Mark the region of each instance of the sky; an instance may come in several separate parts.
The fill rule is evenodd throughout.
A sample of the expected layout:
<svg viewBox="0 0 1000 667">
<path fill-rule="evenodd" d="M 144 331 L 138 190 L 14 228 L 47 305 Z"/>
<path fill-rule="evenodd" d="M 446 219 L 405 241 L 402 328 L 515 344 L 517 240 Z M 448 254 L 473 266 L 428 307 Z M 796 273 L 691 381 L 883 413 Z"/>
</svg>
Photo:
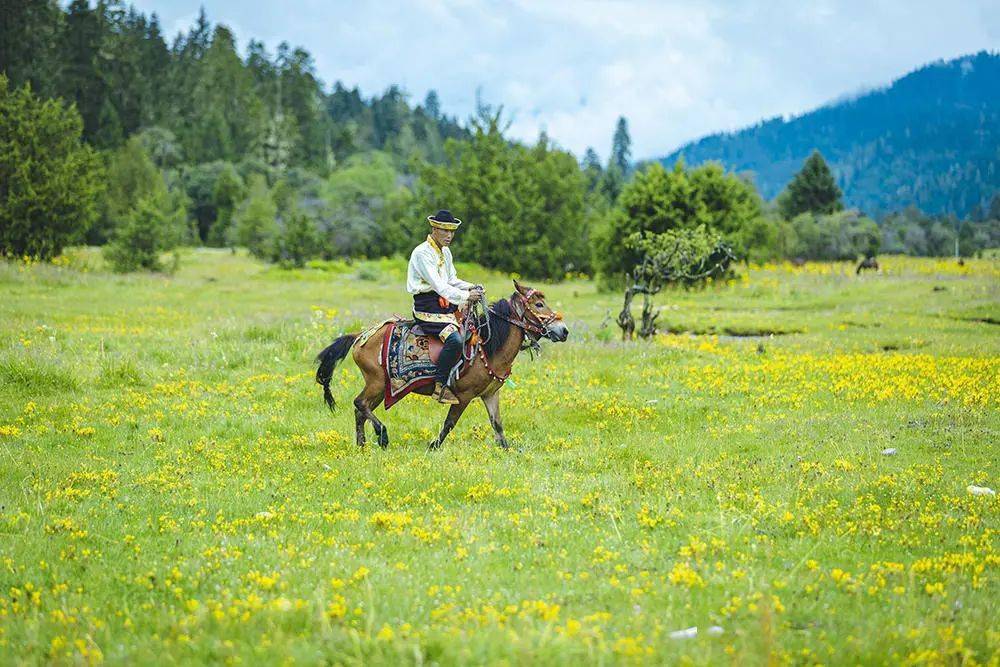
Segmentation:
<svg viewBox="0 0 1000 667">
<path fill-rule="evenodd" d="M 1000 3 L 996 0 L 768 0 L 635 1 L 559 0 L 380 0 L 376 2 L 342 2 L 338 0 L 134 0 L 135 7 L 147 13 L 155 11 L 168 38 L 188 29 L 203 4 L 211 23 L 224 23 L 234 31 L 242 50 L 250 38 L 262 39 L 272 51 L 282 40 L 307 49 L 314 56 L 317 73 L 328 87 L 338 80 L 369 97 L 399 83 L 416 105 L 431 88 L 438 91 L 444 113 L 466 119 L 475 109 L 477 89 L 486 103 L 502 105 L 511 124 L 507 135 L 531 142 L 544 130 L 553 142 L 580 155 L 590 146 L 606 159 L 617 117 L 627 117 L 635 159 L 656 158 L 709 133 L 739 129 L 765 118 L 802 114 L 829 101 L 884 85 L 923 64 L 984 50 L 1000 51 Z"/>
</svg>

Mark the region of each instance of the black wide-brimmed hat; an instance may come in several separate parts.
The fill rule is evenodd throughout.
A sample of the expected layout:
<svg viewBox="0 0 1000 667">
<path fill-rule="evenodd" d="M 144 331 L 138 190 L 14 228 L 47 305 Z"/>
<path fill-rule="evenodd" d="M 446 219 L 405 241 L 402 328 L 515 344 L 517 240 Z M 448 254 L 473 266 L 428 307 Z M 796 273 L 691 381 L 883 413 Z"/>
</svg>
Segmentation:
<svg viewBox="0 0 1000 667">
<path fill-rule="evenodd" d="M 432 227 L 452 231 L 457 229 L 462 222 L 460 219 L 454 217 L 450 211 L 442 209 L 436 213 L 427 217 L 428 221 Z"/>
</svg>

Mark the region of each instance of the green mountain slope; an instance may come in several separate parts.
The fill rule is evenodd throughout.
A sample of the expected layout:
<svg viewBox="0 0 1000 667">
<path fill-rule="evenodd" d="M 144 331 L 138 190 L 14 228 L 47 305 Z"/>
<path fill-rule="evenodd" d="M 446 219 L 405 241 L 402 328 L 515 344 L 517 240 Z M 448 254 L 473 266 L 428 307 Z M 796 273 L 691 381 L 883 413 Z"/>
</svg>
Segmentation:
<svg viewBox="0 0 1000 667">
<path fill-rule="evenodd" d="M 889 87 L 831 104 L 789 120 L 775 118 L 733 133 L 715 134 L 686 145 L 660 161 L 670 166 L 681 156 L 690 165 L 716 159 L 732 170 L 751 173 L 763 196 L 770 199 L 779 194 L 813 149 L 820 150 L 834 171 L 848 205 L 876 215 L 913 204 L 926 212 L 966 215 L 1000 191 L 1000 54 L 982 53 L 927 65 L 893 82 Z"/>
</svg>

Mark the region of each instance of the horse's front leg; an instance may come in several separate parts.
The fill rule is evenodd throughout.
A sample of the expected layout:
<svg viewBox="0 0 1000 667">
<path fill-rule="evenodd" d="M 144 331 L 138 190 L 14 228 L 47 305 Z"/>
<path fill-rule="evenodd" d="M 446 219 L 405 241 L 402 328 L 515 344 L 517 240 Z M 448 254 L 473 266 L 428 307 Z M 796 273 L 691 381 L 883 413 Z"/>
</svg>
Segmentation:
<svg viewBox="0 0 1000 667">
<path fill-rule="evenodd" d="M 509 445 L 505 437 L 500 415 L 499 403 L 500 399 L 499 389 L 490 394 L 481 397 L 488 413 L 491 424 L 493 428 L 498 445 L 504 449 L 509 449 Z"/>
<path fill-rule="evenodd" d="M 464 401 L 457 404 L 451 405 L 439 435 L 436 440 L 432 441 L 429 446 L 430 451 L 440 448 L 447 436 L 454 427 L 468 405 L 468 401 Z"/>
</svg>

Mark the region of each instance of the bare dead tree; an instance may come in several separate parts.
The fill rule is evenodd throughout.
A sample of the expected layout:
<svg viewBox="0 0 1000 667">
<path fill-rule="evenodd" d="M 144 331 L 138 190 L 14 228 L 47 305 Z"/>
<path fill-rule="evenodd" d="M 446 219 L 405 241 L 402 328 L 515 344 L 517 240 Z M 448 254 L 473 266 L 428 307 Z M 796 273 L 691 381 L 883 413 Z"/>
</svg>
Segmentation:
<svg viewBox="0 0 1000 667">
<path fill-rule="evenodd" d="M 636 294 L 643 294 L 643 305 L 638 335 L 645 340 L 655 335 L 660 309 L 653 306 L 653 298 L 665 285 L 678 283 L 695 284 L 715 275 L 721 275 L 736 258 L 731 249 L 718 235 L 712 235 L 699 228 L 698 230 L 676 231 L 630 239 L 633 246 L 643 252 L 643 262 L 633 270 L 630 281 L 625 290 L 623 309 L 618 315 L 617 322 L 622 331 L 622 340 L 632 340 L 636 331 L 636 323 L 631 312 L 632 302 Z"/>
<path fill-rule="evenodd" d="M 625 291 L 625 299 L 623 308 L 617 318 L 617 324 L 622 330 L 622 341 L 633 340 L 635 329 L 635 322 L 631 312 L 631 303 L 635 293 L 634 286 L 628 286 Z"/>
</svg>

